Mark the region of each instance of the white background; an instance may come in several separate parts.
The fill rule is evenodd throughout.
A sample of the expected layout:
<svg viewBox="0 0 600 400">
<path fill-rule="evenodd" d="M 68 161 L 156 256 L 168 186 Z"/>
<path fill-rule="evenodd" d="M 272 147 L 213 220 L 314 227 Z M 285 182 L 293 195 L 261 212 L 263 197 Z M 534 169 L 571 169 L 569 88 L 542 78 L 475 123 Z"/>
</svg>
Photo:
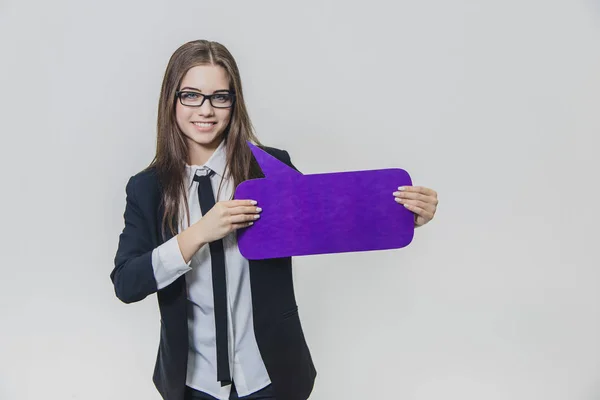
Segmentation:
<svg viewBox="0 0 600 400">
<path fill-rule="evenodd" d="M 0 0 L 0 154 L 2 229 L 0 311 L 0 399 L 68 399 L 103 400 L 160 399 L 151 382 L 159 335 L 159 314 L 155 296 L 128 306 L 116 299 L 109 277 L 123 220 L 126 180 L 151 162 L 155 148 L 156 111 L 160 86 L 168 58 L 183 42 L 202 38 L 216 40 L 230 48 L 240 68 L 251 117 L 262 143 L 288 150 L 295 165 L 305 173 L 400 167 L 409 170 L 415 183 L 437 189 L 440 203 L 435 221 L 417 230 L 414 242 L 407 249 L 295 258 L 296 291 L 305 333 L 319 373 L 311 399 L 496 400 L 579 400 L 600 398 L 599 184 L 600 84 L 600 3 L 591 0 L 419 1 L 304 2 L 264 1 L 32 1 Z"/>
</svg>

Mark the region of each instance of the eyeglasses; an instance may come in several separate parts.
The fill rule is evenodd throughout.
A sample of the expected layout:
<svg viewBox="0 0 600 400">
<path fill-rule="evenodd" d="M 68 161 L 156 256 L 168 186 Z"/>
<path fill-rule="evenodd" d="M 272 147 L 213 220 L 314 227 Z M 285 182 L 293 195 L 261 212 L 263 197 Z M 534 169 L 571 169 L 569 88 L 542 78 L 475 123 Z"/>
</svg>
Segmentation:
<svg viewBox="0 0 600 400">
<path fill-rule="evenodd" d="M 232 107 L 235 98 L 235 94 L 230 92 L 221 92 L 210 95 L 205 95 L 197 92 L 189 91 L 177 91 L 176 95 L 182 105 L 192 107 L 201 107 L 207 99 L 208 99 L 212 107 L 217 108 L 228 108 Z"/>
</svg>

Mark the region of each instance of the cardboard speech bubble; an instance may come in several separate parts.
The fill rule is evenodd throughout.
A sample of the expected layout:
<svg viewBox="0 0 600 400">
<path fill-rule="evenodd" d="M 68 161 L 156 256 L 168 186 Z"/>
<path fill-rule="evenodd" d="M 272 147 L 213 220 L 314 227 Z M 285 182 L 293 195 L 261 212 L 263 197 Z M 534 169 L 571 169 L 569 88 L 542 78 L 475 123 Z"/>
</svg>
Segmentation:
<svg viewBox="0 0 600 400">
<path fill-rule="evenodd" d="M 379 250 L 401 248 L 411 244 L 414 234 L 414 214 L 394 200 L 393 192 L 400 186 L 411 186 L 412 182 L 408 173 L 400 168 L 303 175 L 251 143 L 248 143 L 266 178 L 248 180 L 239 184 L 235 192 L 234 199 L 254 199 L 262 209 L 261 216 L 252 226 L 237 231 L 239 252 L 247 259 L 260 259 L 319 254 Z"/>
</svg>

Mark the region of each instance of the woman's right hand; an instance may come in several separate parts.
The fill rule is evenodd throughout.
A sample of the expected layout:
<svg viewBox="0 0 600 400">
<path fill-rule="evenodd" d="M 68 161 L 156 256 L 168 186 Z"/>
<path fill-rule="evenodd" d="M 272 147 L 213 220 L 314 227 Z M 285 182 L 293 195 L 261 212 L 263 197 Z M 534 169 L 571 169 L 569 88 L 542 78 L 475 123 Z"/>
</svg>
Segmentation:
<svg viewBox="0 0 600 400">
<path fill-rule="evenodd" d="M 252 200 L 232 200 L 228 201 L 222 201 L 218 202 L 195 224 L 202 243 L 209 243 L 223 238 L 233 231 L 242 228 L 251 226 L 255 220 L 260 217 L 261 208 L 256 206 L 256 202 Z"/>
<path fill-rule="evenodd" d="M 188 263 L 196 252 L 205 244 L 221 239 L 234 230 L 252 225 L 254 221 L 258 218 L 262 209 L 256 206 L 256 202 L 251 200 L 232 200 L 226 201 L 218 202 L 198 221 L 176 236 L 180 250 L 185 262 Z"/>
</svg>

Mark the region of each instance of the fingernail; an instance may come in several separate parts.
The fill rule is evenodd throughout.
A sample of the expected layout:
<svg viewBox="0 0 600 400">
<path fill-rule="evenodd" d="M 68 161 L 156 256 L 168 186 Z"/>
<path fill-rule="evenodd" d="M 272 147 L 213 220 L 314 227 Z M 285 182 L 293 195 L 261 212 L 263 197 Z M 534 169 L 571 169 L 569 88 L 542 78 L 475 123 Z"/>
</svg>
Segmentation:
<svg viewBox="0 0 600 400">
<path fill-rule="evenodd" d="M 396 196 L 400 195 L 400 192 L 393 192 L 393 195 Z"/>
<path fill-rule="evenodd" d="M 399 198 L 395 198 L 395 201 L 401 203 L 403 200 Z"/>
<path fill-rule="evenodd" d="M 253 222 L 249 222 L 249 225 L 253 225 L 255 223 Z"/>
<path fill-rule="evenodd" d="M 251 200 L 251 204 L 254 205 L 258 204 L 257 203 L 257 201 Z"/>
<path fill-rule="evenodd" d="M 258 207 L 256 208 L 256 212 L 261 212 L 262 210 L 262 208 Z"/>
<path fill-rule="evenodd" d="M 408 204 L 404 204 L 405 207 L 408 208 L 409 208 L 409 205 Z"/>
<path fill-rule="evenodd" d="M 398 190 L 402 191 L 405 190 L 405 187 L 401 186 L 402 187 L 398 187 Z"/>
<path fill-rule="evenodd" d="M 261 216 L 259 214 L 255 214 L 254 217 L 256 219 L 257 219 Z"/>
</svg>

